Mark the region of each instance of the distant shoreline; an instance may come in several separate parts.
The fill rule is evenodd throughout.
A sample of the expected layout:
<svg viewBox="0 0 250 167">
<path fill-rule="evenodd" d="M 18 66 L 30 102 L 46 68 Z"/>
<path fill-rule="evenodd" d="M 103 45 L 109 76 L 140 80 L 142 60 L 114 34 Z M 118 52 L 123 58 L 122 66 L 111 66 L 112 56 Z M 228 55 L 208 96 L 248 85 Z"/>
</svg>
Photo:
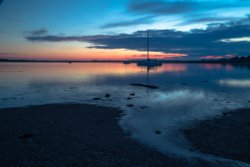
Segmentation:
<svg viewBox="0 0 250 167">
<path fill-rule="evenodd" d="M 142 62 L 147 60 L 84 60 L 80 61 L 74 60 L 20 60 L 4 59 L 0 59 L 0 64 L 1 62 L 6 63 L 70 63 L 68 64 L 75 63 L 122 63 L 126 64 Z M 205 63 L 218 64 L 239 64 L 250 65 L 250 56 L 246 56 L 248 57 L 238 57 L 227 59 L 222 59 L 204 60 L 158 60 L 152 59 L 153 61 L 157 61 L 161 63 L 174 63 L 178 64 L 187 63 L 194 63 L 201 64 Z"/>
</svg>

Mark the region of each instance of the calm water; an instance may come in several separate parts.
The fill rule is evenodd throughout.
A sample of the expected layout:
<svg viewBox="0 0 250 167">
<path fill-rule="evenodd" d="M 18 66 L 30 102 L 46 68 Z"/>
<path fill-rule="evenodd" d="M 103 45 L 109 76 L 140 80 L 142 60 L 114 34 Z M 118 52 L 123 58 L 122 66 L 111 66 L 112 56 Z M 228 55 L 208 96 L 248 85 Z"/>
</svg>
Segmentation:
<svg viewBox="0 0 250 167">
<path fill-rule="evenodd" d="M 0 108 L 38 104 L 61 102 L 93 103 L 108 106 L 113 106 L 122 108 L 125 112 L 125 116 L 120 121 L 121 127 L 135 139 L 141 142 L 151 146 L 166 154 L 187 157 L 202 157 L 212 161 L 215 157 L 204 156 L 197 152 L 189 152 L 190 147 L 188 143 L 178 130 L 192 123 L 193 120 L 199 120 L 218 115 L 227 110 L 249 106 L 250 94 L 250 68 L 244 67 L 238 67 L 230 65 L 212 64 L 165 64 L 159 67 L 152 69 L 139 67 L 135 64 L 109 63 L 74 63 L 70 64 L 64 63 L 0 63 Z M 132 83 L 146 83 L 159 86 L 160 89 L 153 90 L 141 87 L 136 87 L 129 85 Z M 156 130 L 162 131 L 162 135 L 155 134 Z M 111 95 L 109 99 L 104 97 L 107 93 Z M 222 161 L 231 163 L 230 160 L 219 159 Z M 133 104 L 135 107 L 127 107 L 127 104 Z M 100 100 L 92 100 L 96 97 L 102 98 Z M 130 93 L 135 93 L 135 96 L 131 96 Z M 128 97 L 133 98 L 128 101 Z"/>
<path fill-rule="evenodd" d="M 121 63 L 75 63 L 71 64 L 61 63 L 1 63 L 0 66 L 0 103 L 0 108 L 15 106 L 21 106 L 29 104 L 36 104 L 54 102 L 77 102 L 92 101 L 92 97 L 103 97 L 105 93 L 110 93 L 112 98 L 108 101 L 112 100 L 119 101 L 129 96 L 129 93 L 137 93 L 135 98 L 147 98 L 155 94 L 159 93 L 166 96 L 175 91 L 190 91 L 189 94 L 201 92 L 207 95 L 212 94 L 218 97 L 213 100 L 224 100 L 230 103 L 237 103 L 243 106 L 248 105 L 248 101 L 250 97 L 250 68 L 242 67 L 234 67 L 230 65 L 210 64 L 168 64 L 149 70 L 148 79 L 146 68 L 136 66 L 136 64 L 130 64 L 126 65 Z M 160 90 L 153 90 L 131 86 L 130 83 L 147 83 L 159 86 Z"/>
</svg>

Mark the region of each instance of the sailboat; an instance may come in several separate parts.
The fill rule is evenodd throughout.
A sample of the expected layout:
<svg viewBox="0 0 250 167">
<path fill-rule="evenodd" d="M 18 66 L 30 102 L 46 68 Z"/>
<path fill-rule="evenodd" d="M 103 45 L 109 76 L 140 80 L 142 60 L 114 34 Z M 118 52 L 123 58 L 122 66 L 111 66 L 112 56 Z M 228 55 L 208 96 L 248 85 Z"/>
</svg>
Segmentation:
<svg viewBox="0 0 250 167">
<path fill-rule="evenodd" d="M 162 64 L 160 61 L 156 60 L 150 59 L 149 54 L 150 50 L 149 49 L 149 30 L 147 30 L 147 58 L 148 59 L 137 62 L 137 65 L 140 66 L 152 68 L 157 66 L 161 66 Z"/>
<path fill-rule="evenodd" d="M 151 59 L 149 57 L 149 31 L 147 31 L 147 59 L 142 61 L 138 61 L 137 64 L 137 66 L 139 66 L 143 67 L 147 69 L 147 73 L 146 84 L 138 83 L 133 83 L 129 85 L 136 86 L 145 87 L 151 89 L 158 89 L 159 87 L 154 85 L 150 85 L 149 82 L 149 75 L 150 69 L 154 68 L 155 67 L 161 66 L 163 64 L 160 61 Z"/>
</svg>

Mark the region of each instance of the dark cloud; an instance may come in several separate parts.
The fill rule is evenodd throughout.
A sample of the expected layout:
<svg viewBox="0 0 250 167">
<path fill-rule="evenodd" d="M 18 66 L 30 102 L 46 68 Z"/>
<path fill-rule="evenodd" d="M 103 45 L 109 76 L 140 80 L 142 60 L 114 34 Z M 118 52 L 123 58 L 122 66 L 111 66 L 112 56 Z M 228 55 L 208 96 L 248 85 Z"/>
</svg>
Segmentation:
<svg viewBox="0 0 250 167">
<path fill-rule="evenodd" d="M 200 29 L 195 29 L 188 32 L 185 32 L 173 30 L 150 30 L 150 47 L 151 51 L 156 51 L 170 53 L 180 53 L 187 54 L 191 56 L 196 57 L 211 55 L 226 55 L 230 54 L 245 55 L 249 55 L 250 42 L 236 42 L 232 43 L 228 42 L 221 42 L 222 39 L 236 38 L 250 36 L 250 17 L 236 21 L 231 22 L 222 24 L 211 24 L 206 30 Z M 38 36 L 29 36 L 25 38 L 30 41 L 45 42 L 77 41 L 84 42 L 88 42 L 93 44 L 92 48 L 115 49 L 128 49 L 144 51 L 146 47 L 146 31 L 138 31 L 137 32 L 130 34 L 107 35 L 87 36 L 56 36 L 52 35 Z"/>
<path fill-rule="evenodd" d="M 153 22 L 153 18 L 152 16 L 148 16 L 146 17 L 142 17 L 137 19 L 126 21 L 122 21 L 118 22 L 110 23 L 107 24 L 102 26 L 101 28 L 108 28 L 123 27 L 128 26 L 141 25 L 151 23 Z"/>
<path fill-rule="evenodd" d="M 45 35 L 43 36 L 29 36 L 25 38 L 28 40 L 34 42 L 62 42 L 77 41 L 82 42 L 86 41 L 89 42 L 94 41 L 92 42 L 97 41 L 103 39 L 113 38 L 111 37 L 113 36 L 104 35 L 88 36 L 65 36 L 49 35 Z"/>
</svg>

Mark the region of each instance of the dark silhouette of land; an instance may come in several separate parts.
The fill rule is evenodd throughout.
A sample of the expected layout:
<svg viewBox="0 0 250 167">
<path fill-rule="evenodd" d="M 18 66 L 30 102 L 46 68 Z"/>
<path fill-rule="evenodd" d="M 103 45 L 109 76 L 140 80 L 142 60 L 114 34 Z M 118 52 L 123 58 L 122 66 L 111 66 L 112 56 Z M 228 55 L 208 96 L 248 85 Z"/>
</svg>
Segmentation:
<svg viewBox="0 0 250 167">
<path fill-rule="evenodd" d="M 231 64 L 250 64 L 250 54 L 249 56 L 245 56 L 229 58 L 215 59 L 206 59 L 188 60 L 157 60 L 158 62 L 165 63 L 212 63 Z M 121 62 L 126 64 L 133 63 L 137 63 L 141 61 L 145 61 L 144 59 L 128 60 L 37 60 L 19 59 L 0 59 L 0 62 L 36 62 L 40 63 L 44 62 L 48 63 L 52 62 L 51 63 L 59 62 L 57 63 L 71 63 L 96 62 L 100 63 L 104 62 Z"/>
</svg>

